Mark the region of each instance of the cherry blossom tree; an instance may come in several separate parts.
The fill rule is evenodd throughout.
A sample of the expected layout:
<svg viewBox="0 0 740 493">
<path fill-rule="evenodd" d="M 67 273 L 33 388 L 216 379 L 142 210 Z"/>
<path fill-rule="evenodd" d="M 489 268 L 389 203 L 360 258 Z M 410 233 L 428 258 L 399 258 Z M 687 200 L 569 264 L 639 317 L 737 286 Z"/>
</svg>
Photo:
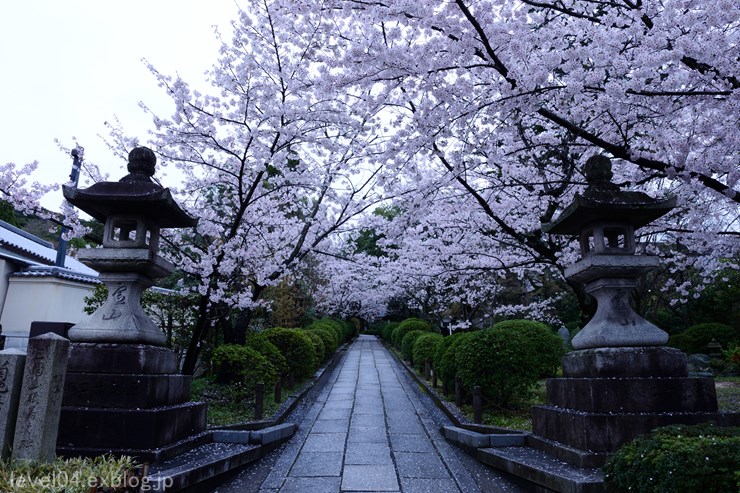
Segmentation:
<svg viewBox="0 0 740 493">
<path fill-rule="evenodd" d="M 65 235 L 65 240 L 74 237 L 81 237 L 88 233 L 89 229 L 80 222 L 78 213 L 65 199 L 60 203 L 61 215 L 55 214 L 41 206 L 40 201 L 48 193 L 60 190 L 60 184 L 43 184 L 37 181 L 30 182 L 30 178 L 36 171 L 38 167 L 38 162 L 31 162 L 19 167 L 14 163 L 10 163 L 0 166 L 0 199 L 11 207 L 15 211 L 45 219 L 64 227 Z M 74 150 L 81 158 L 84 154 L 84 149 L 76 144 Z M 59 144 L 60 149 L 68 156 L 73 151 Z M 87 169 L 98 169 L 93 165 Z"/>
<path fill-rule="evenodd" d="M 577 257 L 573 241 L 543 235 L 540 225 L 553 219 L 586 184 L 580 169 L 587 158 L 600 152 L 614 159 L 616 181 L 625 189 L 642 189 L 656 196 L 677 194 L 680 208 L 640 233 L 645 250 L 665 255 L 675 270 L 691 265 L 708 275 L 738 258 L 739 161 L 737 51 L 739 32 L 737 7 L 728 0 L 706 3 L 684 0 L 662 2 L 567 0 L 495 0 L 434 2 L 426 0 L 262 0 L 253 2 L 234 24 L 234 38 L 223 45 L 207 91 L 197 92 L 181 79 L 154 72 L 176 106 L 172 117 L 153 116 L 158 128 L 150 142 L 166 164 L 174 163 L 186 177 L 182 191 L 188 208 L 201 219 L 197 231 L 177 233 L 170 237 L 179 266 L 198 280 L 193 287 L 200 295 L 199 317 L 185 369 L 192 372 L 199 345 L 213 322 L 234 306 L 248 310 L 260 305 L 262 292 L 310 256 L 324 268 L 322 307 L 339 310 L 357 306 L 377 313 L 387 298 L 405 293 L 438 314 L 447 299 L 475 306 L 499 292 L 497 283 L 513 276 L 523 281 L 546 272 L 560 272 Z M 349 246 L 361 227 L 379 227 L 387 257 L 353 252 Z M 363 213 L 390 196 L 403 212 L 389 222 Z M 676 286 L 680 296 L 689 295 L 688 286 Z M 664 247 L 680 243 L 680 255 Z"/>
<path fill-rule="evenodd" d="M 317 83 L 323 69 L 313 53 L 321 46 L 315 32 L 297 34 L 285 31 L 285 25 L 297 14 L 272 1 L 254 2 L 233 24 L 233 39 L 224 41 L 218 61 L 208 75 L 211 88 L 195 90 L 183 79 L 162 74 L 152 67 L 161 87 L 170 95 L 176 109 L 170 118 L 152 114 L 156 127 L 149 143 L 165 165 L 174 164 L 184 177 L 180 194 L 184 207 L 199 220 L 195 231 L 176 231 L 168 233 L 169 255 L 190 278 L 184 287 L 198 293 L 198 316 L 183 365 L 183 373 L 193 373 L 201 344 L 216 321 L 226 319 L 234 308 L 242 311 L 241 327 L 248 325 L 252 310 L 263 305 L 263 292 L 297 269 L 310 253 L 329 240 L 329 236 L 350 227 L 353 219 L 383 198 L 384 190 L 373 185 L 388 171 L 372 160 L 383 140 L 370 131 L 376 111 L 364 104 L 358 112 L 356 95 L 323 88 Z M 122 151 L 138 142 L 113 132 Z"/>
<path fill-rule="evenodd" d="M 47 193 L 57 187 L 54 185 L 46 185 L 35 181 L 30 183 L 28 177 L 39 167 L 37 162 L 28 163 L 20 167 L 14 163 L 10 162 L 0 166 L 0 199 L 10 204 L 14 209 L 27 214 L 32 214 L 41 212 L 40 199 Z"/>
<path fill-rule="evenodd" d="M 708 276 L 729 264 L 736 265 L 740 248 L 738 225 L 740 157 L 738 132 L 738 8 L 731 2 L 606 2 L 563 0 L 552 2 L 498 0 L 434 2 L 328 0 L 290 2 L 324 13 L 314 24 L 298 24 L 295 29 L 324 30 L 341 50 L 330 54 L 333 64 L 323 80 L 356 91 L 366 89 L 368 105 L 386 107 L 386 119 L 375 131 L 392 136 L 387 163 L 406 177 L 396 183 L 399 195 L 413 194 L 401 232 L 414 237 L 392 240 L 407 249 L 407 259 L 426 259 L 416 267 L 408 266 L 407 275 L 423 266 L 427 275 L 453 258 L 457 267 L 485 271 L 553 268 L 560 271 L 576 258 L 573 244 L 541 234 L 540 223 L 550 221 L 585 186 L 580 167 L 590 155 L 601 153 L 614 157 L 616 180 L 625 188 L 642 189 L 655 195 L 678 194 L 680 207 L 671 215 L 641 232 L 641 241 L 647 250 L 665 255 L 670 269 L 694 268 Z M 478 218 L 457 241 L 439 241 L 447 232 L 451 211 Z M 416 204 L 423 204 L 430 237 L 423 239 L 412 225 L 421 225 Z M 691 291 L 686 283 L 676 288 L 677 301 L 685 300 Z M 502 262 L 491 262 L 488 253 L 493 251 Z"/>
</svg>

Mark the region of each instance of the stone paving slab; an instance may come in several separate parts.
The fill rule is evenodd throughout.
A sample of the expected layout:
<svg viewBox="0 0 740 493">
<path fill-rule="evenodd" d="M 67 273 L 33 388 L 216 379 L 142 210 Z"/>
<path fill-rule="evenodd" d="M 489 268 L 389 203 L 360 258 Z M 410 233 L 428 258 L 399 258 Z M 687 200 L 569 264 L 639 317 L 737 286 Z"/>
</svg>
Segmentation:
<svg viewBox="0 0 740 493">
<path fill-rule="evenodd" d="M 385 426 L 385 419 L 384 415 L 380 414 L 355 414 L 352 418 L 351 424 L 353 428 L 362 427 L 366 427 Z"/>
<path fill-rule="evenodd" d="M 346 434 L 349 427 L 349 419 L 321 419 L 321 414 L 316 422 L 315 422 L 311 432 L 316 434 L 325 433 L 342 433 Z"/>
<path fill-rule="evenodd" d="M 303 447 L 302 452 L 344 452 L 345 444 L 347 433 L 313 433 L 313 429 L 307 438 Z"/>
<path fill-rule="evenodd" d="M 404 369 L 374 336 L 360 336 L 349 348 L 334 374 L 304 417 L 294 438 L 282 450 L 266 478 L 258 488 L 260 493 L 324 492 L 465 493 L 484 493 L 520 492 L 505 487 L 480 489 L 468 470 L 463 462 L 467 457 L 449 445 L 440 432 L 440 423 L 433 420 L 429 402 L 424 401 Z"/>
<path fill-rule="evenodd" d="M 437 478 L 433 479 L 415 478 L 402 478 L 401 483 L 402 491 L 405 493 L 441 493 L 449 491 L 458 491 L 458 488 L 454 481 L 450 479 L 441 479 Z"/>
<path fill-rule="evenodd" d="M 302 478 L 290 477 L 285 480 L 284 486 L 279 491 L 282 493 L 333 493 L 340 491 L 341 477 L 328 477 Z"/>
<path fill-rule="evenodd" d="M 343 473 L 341 487 L 343 491 L 362 491 L 364 492 L 399 491 L 399 485 L 394 467 L 390 465 L 345 465 Z"/>
<path fill-rule="evenodd" d="M 431 441 L 420 435 L 404 434 L 392 434 L 390 436 L 391 448 L 397 452 L 433 452 L 434 448 Z"/>
<path fill-rule="evenodd" d="M 320 420 L 343 419 L 349 419 L 352 413 L 352 408 L 347 408 L 345 409 L 326 409 L 322 410 L 318 417 Z"/>
<path fill-rule="evenodd" d="M 342 467 L 343 457 L 343 452 L 324 452 L 302 451 L 297 458 L 290 472 L 290 477 L 307 477 L 340 476 Z"/>
<path fill-rule="evenodd" d="M 428 453 L 396 452 L 395 455 L 398 472 L 400 477 L 405 478 L 428 478 L 449 479 L 450 475 L 439 456 L 436 452 Z"/>
<path fill-rule="evenodd" d="M 372 443 L 387 443 L 388 441 L 385 427 L 351 427 L 348 440 L 351 443 L 355 442 Z"/>
</svg>

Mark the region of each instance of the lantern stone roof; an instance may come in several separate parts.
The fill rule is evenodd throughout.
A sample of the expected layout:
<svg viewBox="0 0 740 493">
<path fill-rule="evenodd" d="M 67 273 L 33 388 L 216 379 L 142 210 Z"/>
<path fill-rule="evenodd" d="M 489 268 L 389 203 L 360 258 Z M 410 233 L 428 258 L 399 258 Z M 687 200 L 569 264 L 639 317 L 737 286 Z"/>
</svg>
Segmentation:
<svg viewBox="0 0 740 493">
<path fill-rule="evenodd" d="M 611 222 L 630 225 L 637 229 L 666 214 L 676 206 L 676 196 L 661 200 L 654 199 L 642 192 L 626 192 L 618 191 L 607 194 L 599 199 L 586 198 L 586 196 L 576 195 L 573 202 L 553 221 L 542 225 L 543 231 L 551 234 L 578 235 L 591 224 L 597 221 L 604 222 Z"/>
<path fill-rule="evenodd" d="M 72 204 L 104 224 L 107 217 L 114 214 L 140 217 L 163 228 L 193 227 L 198 222 L 180 208 L 173 198 L 169 189 L 165 188 L 151 180 L 156 162 L 156 157 L 153 151 L 145 147 L 137 147 L 130 152 L 128 168 L 129 174 L 117 182 L 101 182 L 83 190 L 63 185 L 63 196 Z"/>
<path fill-rule="evenodd" d="M 637 191 L 622 191 L 612 181 L 611 161 L 603 156 L 593 156 L 586 162 L 584 173 L 589 185 L 582 195 L 576 194 L 572 203 L 554 220 L 542 225 L 543 232 L 552 234 L 577 235 L 594 222 L 624 224 L 630 225 L 637 229 L 668 213 L 676 204 L 676 196 L 663 199 L 654 199 L 645 193 Z"/>
</svg>

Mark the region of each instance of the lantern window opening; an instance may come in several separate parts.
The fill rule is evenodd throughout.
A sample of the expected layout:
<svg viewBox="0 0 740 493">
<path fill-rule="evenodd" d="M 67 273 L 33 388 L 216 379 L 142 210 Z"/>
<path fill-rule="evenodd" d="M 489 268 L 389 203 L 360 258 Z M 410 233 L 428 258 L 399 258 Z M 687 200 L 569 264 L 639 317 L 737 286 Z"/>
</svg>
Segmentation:
<svg viewBox="0 0 740 493">
<path fill-rule="evenodd" d="M 588 255 L 594 252 L 596 247 L 595 242 L 593 229 L 586 229 L 581 233 L 580 240 L 580 245 L 582 257 Z"/>
<path fill-rule="evenodd" d="M 120 220 L 114 222 L 111 234 L 111 240 L 116 242 L 129 241 L 137 241 L 137 222 L 134 220 Z"/>
<path fill-rule="evenodd" d="M 626 248 L 626 242 L 625 233 L 624 229 L 618 228 L 604 227 L 604 244 L 605 248 L 617 248 L 622 249 Z"/>
<path fill-rule="evenodd" d="M 620 224 L 616 225 L 604 225 L 603 230 L 604 251 L 610 253 L 631 254 L 635 254 L 635 236 L 633 226 L 626 224 Z"/>
<path fill-rule="evenodd" d="M 136 217 L 126 216 L 110 216 L 107 221 L 105 227 L 104 246 L 115 248 L 147 248 L 151 250 L 156 251 L 159 239 L 159 228 L 155 225 Z"/>
</svg>

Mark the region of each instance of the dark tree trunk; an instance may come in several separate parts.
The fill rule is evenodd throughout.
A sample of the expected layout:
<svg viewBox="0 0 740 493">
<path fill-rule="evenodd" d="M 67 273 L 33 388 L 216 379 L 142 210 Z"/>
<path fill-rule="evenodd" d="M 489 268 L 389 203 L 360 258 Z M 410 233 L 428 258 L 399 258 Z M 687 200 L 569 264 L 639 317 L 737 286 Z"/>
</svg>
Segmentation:
<svg viewBox="0 0 740 493">
<path fill-rule="evenodd" d="M 181 372 L 186 375 L 193 375 L 195 370 L 197 361 L 200 351 L 201 342 L 207 337 L 210 326 L 210 322 L 208 306 L 208 298 L 200 295 L 198 307 L 198 317 L 187 349 L 185 355 Z"/>
</svg>

